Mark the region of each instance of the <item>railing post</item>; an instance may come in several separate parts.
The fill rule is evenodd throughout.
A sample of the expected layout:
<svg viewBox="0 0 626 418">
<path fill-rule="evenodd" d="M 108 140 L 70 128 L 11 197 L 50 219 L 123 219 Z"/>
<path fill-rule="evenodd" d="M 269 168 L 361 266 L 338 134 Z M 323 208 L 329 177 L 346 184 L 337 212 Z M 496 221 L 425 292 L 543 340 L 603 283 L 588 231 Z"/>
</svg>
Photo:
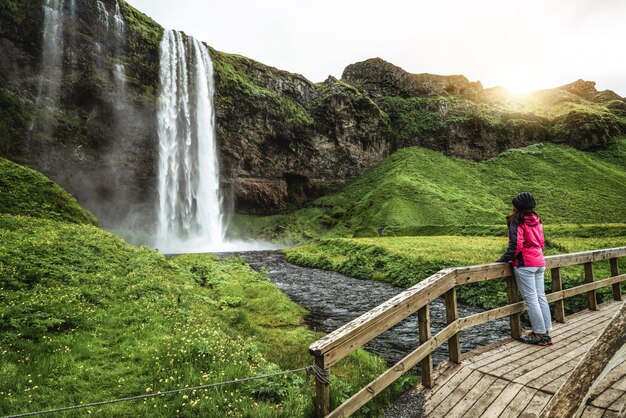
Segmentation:
<svg viewBox="0 0 626 418">
<path fill-rule="evenodd" d="M 618 262 L 617 258 L 612 258 L 609 260 L 610 262 L 611 277 L 617 276 L 619 275 L 619 271 Z M 620 283 L 616 283 L 612 285 L 613 292 L 613 296 L 614 300 L 619 301 L 623 300 L 622 299 L 620 285 Z"/>
<path fill-rule="evenodd" d="M 456 288 L 452 288 L 444 294 L 446 309 L 446 314 L 447 324 L 454 322 L 458 317 L 458 309 L 456 292 Z M 448 341 L 449 357 L 451 361 L 458 364 L 461 358 L 459 334 L 457 331 Z"/>
<path fill-rule="evenodd" d="M 418 310 L 418 323 L 420 344 L 427 342 L 431 337 L 429 304 L 427 304 Z M 433 384 L 432 373 L 432 354 L 430 354 L 420 361 L 420 368 L 421 380 L 424 387 L 431 388 Z"/>
<path fill-rule="evenodd" d="M 316 378 L 316 387 L 315 410 L 315 418 L 323 418 L 329 414 L 330 414 L 330 385 L 326 382 L 322 381 L 317 375 Z M 328 377 L 330 377 L 330 369 L 324 369 L 324 365 L 323 356 L 316 356 L 315 361 L 316 365 L 320 368 L 328 371 Z"/>
<path fill-rule="evenodd" d="M 516 281 L 514 276 L 507 276 L 507 289 L 508 303 L 512 304 L 516 303 L 520 301 L 520 299 L 517 286 Z M 521 335 L 521 313 L 516 313 L 509 316 L 510 321 L 511 335 L 514 338 L 519 338 Z"/>
<path fill-rule="evenodd" d="M 556 267 L 551 269 L 552 287 L 552 292 L 555 292 L 563 290 L 561 277 L 560 274 L 560 268 Z M 560 323 L 564 323 L 565 319 L 564 300 L 560 299 L 554 303 L 554 312 L 555 320 Z"/>
<path fill-rule="evenodd" d="M 587 304 L 589 310 L 598 310 L 597 303 L 596 294 L 596 290 L 592 290 L 587 293 Z M 593 267 L 591 262 L 586 262 L 588 263 L 584 263 L 585 281 L 587 283 L 591 283 L 594 281 L 593 272 Z"/>
</svg>

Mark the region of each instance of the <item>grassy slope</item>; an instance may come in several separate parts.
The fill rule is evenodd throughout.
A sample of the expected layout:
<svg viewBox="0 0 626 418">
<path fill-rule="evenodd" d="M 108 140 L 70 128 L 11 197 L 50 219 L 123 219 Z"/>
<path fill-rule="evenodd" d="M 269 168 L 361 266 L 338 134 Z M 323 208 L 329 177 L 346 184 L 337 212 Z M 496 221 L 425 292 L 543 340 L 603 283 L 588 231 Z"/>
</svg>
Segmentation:
<svg viewBox="0 0 626 418">
<path fill-rule="evenodd" d="M 622 223 L 626 217 L 626 140 L 622 139 L 609 149 L 598 153 L 586 153 L 564 146 L 552 144 L 541 144 L 519 149 L 510 150 L 484 163 L 477 163 L 449 157 L 423 148 L 408 148 L 400 150 L 366 173 L 334 194 L 317 199 L 309 207 L 293 213 L 260 218 L 239 217 L 236 222 L 243 228 L 269 238 L 280 238 L 287 242 L 298 242 L 311 237 L 374 236 L 378 226 L 385 225 L 385 235 L 409 235 L 423 232 L 430 226 L 502 225 L 504 216 L 510 209 L 511 197 L 522 191 L 532 191 L 540 204 L 538 208 L 546 224 L 577 224 Z"/>
<path fill-rule="evenodd" d="M 90 224 L 97 225 L 97 221 L 94 216 L 79 206 L 75 199 L 57 185 L 40 173 L 9 161 L 0 157 L 0 213 L 17 214 L 82 224 Z"/>
<path fill-rule="evenodd" d="M 493 262 L 506 250 L 506 237 L 446 236 L 423 236 L 421 237 L 394 237 L 347 239 L 329 239 L 285 250 L 288 261 L 302 265 L 337 271 L 357 278 L 380 280 L 404 287 L 410 286 L 444 268 Z M 546 254 L 557 254 L 626 245 L 626 226 L 622 226 L 619 236 L 608 236 L 596 238 L 583 238 L 559 237 L 548 240 Z M 490 309 L 506 304 L 506 287 L 504 281 L 500 280 L 462 286 L 459 290 L 459 298 L 465 303 Z M 569 267 L 561 269 L 565 287 L 582 284 L 584 277 L 582 267 Z M 609 276 L 608 261 L 594 263 L 596 277 L 600 278 Z M 567 300 L 567 307 L 569 311 L 580 309 L 584 303 L 584 297 Z M 604 300 L 612 294 L 610 288 L 605 288 L 598 292 Z M 621 269 L 626 268 L 626 260 L 620 260 Z"/>
<path fill-rule="evenodd" d="M 115 236 L 85 222 L 79 215 L 92 221 L 71 199 L 59 200 L 60 189 L 37 173 L 3 162 L 0 171 L 3 186 L 0 190 L 0 202 L 13 201 L 12 214 L 0 214 L 0 415 L 58 407 L 215 382 L 301 367 L 311 363 L 307 348 L 318 336 L 301 325 L 305 311 L 293 303 L 270 282 L 264 274 L 255 272 L 237 257 L 220 261 L 209 255 L 191 255 L 167 259 L 152 250 L 131 247 Z M 304 377 L 300 374 L 233 386 L 223 389 L 183 394 L 141 402 L 128 402 L 90 410 L 110 416 L 206 416 L 290 417 L 311 415 L 313 390 L 311 384 L 302 386 Z M 334 404 L 341 402 L 384 370 L 383 360 L 359 350 L 334 369 L 332 395 Z M 407 378 L 363 411 L 370 414 L 376 411 L 413 378 Z M 42 184 L 54 191 L 51 195 L 39 192 Z M 15 215 L 22 208 L 27 214 L 41 217 Z M 25 175 L 13 176 L 15 170 Z"/>
</svg>

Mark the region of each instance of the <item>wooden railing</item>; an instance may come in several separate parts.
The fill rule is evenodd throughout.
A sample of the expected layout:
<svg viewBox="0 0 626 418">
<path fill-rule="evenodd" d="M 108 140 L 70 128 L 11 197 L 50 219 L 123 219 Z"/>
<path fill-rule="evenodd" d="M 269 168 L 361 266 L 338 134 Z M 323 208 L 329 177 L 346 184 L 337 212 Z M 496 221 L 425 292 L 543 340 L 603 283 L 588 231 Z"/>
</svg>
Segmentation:
<svg viewBox="0 0 626 418">
<path fill-rule="evenodd" d="M 491 263 L 480 265 L 442 270 L 322 338 L 311 345 L 309 351 L 315 358 L 316 365 L 325 371 L 316 380 L 316 394 L 315 405 L 316 417 L 348 417 L 362 406 L 419 363 L 422 385 L 429 387 L 433 385 L 432 369 L 432 352 L 448 340 L 449 360 L 458 363 L 461 359 L 459 331 L 509 315 L 512 337 L 519 337 L 521 332 L 520 314 L 525 308 L 519 297 L 511 266 L 507 263 Z M 329 379 L 322 378 L 330 375 L 331 367 L 357 349 L 406 318 L 417 311 L 420 346 L 331 412 Z M 621 300 L 620 283 L 626 280 L 626 274 L 619 275 L 617 258 L 626 256 L 626 247 L 613 248 L 545 257 L 546 263 L 552 274 L 552 293 L 547 295 L 548 302 L 554 302 L 556 322 L 565 322 L 565 313 L 563 300 L 576 295 L 586 293 L 588 309 L 597 310 L 596 289 L 612 285 L 614 300 Z M 456 288 L 461 285 L 503 278 L 507 280 L 508 305 L 462 318 L 458 318 Z M 445 299 L 447 325 L 435 335 L 431 335 L 429 312 L 429 303 L 442 295 Z M 563 290 L 560 274 L 560 267 L 583 264 L 585 273 L 585 284 Z M 600 281 L 594 281 L 592 261 L 610 260 L 611 277 Z"/>
</svg>

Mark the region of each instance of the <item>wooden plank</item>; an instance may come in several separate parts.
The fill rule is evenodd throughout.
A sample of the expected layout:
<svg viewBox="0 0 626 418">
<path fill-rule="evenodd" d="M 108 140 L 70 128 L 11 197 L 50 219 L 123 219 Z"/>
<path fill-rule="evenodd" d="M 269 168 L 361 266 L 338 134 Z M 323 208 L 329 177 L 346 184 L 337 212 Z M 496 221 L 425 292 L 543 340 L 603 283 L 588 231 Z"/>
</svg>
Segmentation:
<svg viewBox="0 0 626 418">
<path fill-rule="evenodd" d="M 480 417 L 484 412 L 494 401 L 500 394 L 508 384 L 509 382 L 505 380 L 496 378 L 496 379 L 488 389 L 484 393 L 465 414 L 466 418 Z"/>
<path fill-rule="evenodd" d="M 517 343 L 517 350 L 510 350 L 493 359 L 482 361 L 478 364 L 468 364 L 468 367 L 476 368 L 488 373 L 500 375 L 505 375 L 513 370 L 518 369 L 523 367 L 538 354 L 547 353 L 552 349 L 559 349 L 559 347 L 566 347 L 570 340 L 580 340 L 581 336 L 574 331 L 571 335 L 555 340 L 555 345 L 548 348 Z M 588 338 L 594 338 L 593 335 Z"/>
<path fill-rule="evenodd" d="M 609 406 L 608 410 L 616 411 L 617 412 L 624 411 L 626 408 L 626 391 L 618 389 L 620 391 L 621 395 L 615 399 L 615 401 Z M 623 417 L 626 416 L 624 413 Z"/>
<path fill-rule="evenodd" d="M 572 344 L 578 346 L 581 339 L 587 338 L 589 342 L 596 336 L 582 336 L 576 332 L 572 332 L 572 334 L 562 338 L 555 342 L 554 346 L 544 347 L 519 343 L 519 351 L 513 353 L 489 364 L 482 366 L 479 370 L 500 376 L 505 376 L 510 373 L 515 374 L 515 377 L 519 376 L 522 370 L 529 368 L 530 363 L 537 360 L 541 363 L 541 359 L 547 356 L 551 353 L 558 355 L 571 349 Z M 549 358 L 542 360 L 547 361 Z M 536 361 L 533 366 L 537 365 Z"/>
<path fill-rule="evenodd" d="M 605 249 L 559 255 L 545 257 L 546 264 L 546 268 L 551 269 L 551 268 L 582 264 L 590 262 L 626 256 L 626 247 L 615 247 L 617 248 Z"/>
<path fill-rule="evenodd" d="M 619 271 L 618 262 L 617 258 L 612 258 L 609 260 L 610 264 L 611 276 L 617 276 L 619 275 Z M 613 295 L 614 300 L 618 301 L 622 300 L 620 284 L 618 283 L 612 285 Z"/>
<path fill-rule="evenodd" d="M 457 373 L 435 394 L 426 401 L 424 408 L 425 415 L 428 415 L 442 402 L 464 381 L 468 378 L 468 377 L 473 371 L 471 368 L 461 367 L 458 373 Z"/>
<path fill-rule="evenodd" d="M 316 386 L 315 409 L 315 416 L 318 418 L 322 418 L 326 416 L 330 413 L 330 385 L 323 382 L 316 378 Z M 320 356 L 315 358 L 316 365 L 323 368 L 323 360 Z"/>
<path fill-rule="evenodd" d="M 597 310 L 597 299 L 595 290 L 591 290 L 587 292 L 587 301 L 588 309 L 593 310 Z M 584 264 L 585 280 L 586 283 L 594 283 L 593 270 L 593 266 L 591 262 L 589 262 Z"/>
<path fill-rule="evenodd" d="M 583 412 L 582 417 L 587 418 L 603 418 L 605 411 L 606 410 L 588 405 Z"/>
<path fill-rule="evenodd" d="M 583 356 L 588 350 L 594 340 L 594 336 L 586 336 L 585 339 L 575 344 L 571 344 L 558 351 L 555 351 L 549 355 L 537 360 L 529 362 L 527 366 L 522 370 L 507 374 L 507 377 L 511 377 L 513 381 L 546 391 L 554 393 L 556 389 L 551 389 L 547 387 L 550 383 L 559 381 L 561 383 L 556 384 L 557 388 L 565 379 L 565 375 L 573 370 Z"/>
<path fill-rule="evenodd" d="M 514 340 L 508 349 L 497 354 L 497 357 L 493 356 L 482 359 L 471 366 L 487 372 L 503 365 L 514 364 L 517 359 L 524 359 L 522 361 L 538 352 L 545 352 L 544 347 L 523 344 Z M 609 319 L 604 317 L 602 312 L 595 316 L 589 315 L 585 317 L 585 321 L 579 321 L 575 323 L 577 327 L 571 327 L 565 326 L 555 329 L 553 333 L 553 340 L 556 347 L 566 345 L 571 338 L 579 339 L 582 333 L 578 328 L 593 330 L 595 326 L 603 323 Z"/>
<path fill-rule="evenodd" d="M 495 382 L 496 377 L 484 374 L 480 374 L 481 376 L 480 380 L 470 388 L 460 400 L 453 404 L 451 409 L 446 412 L 440 408 L 436 410 L 437 415 L 444 416 L 447 418 L 458 418 L 465 417 L 468 410 L 472 407 L 491 385 Z"/>
<path fill-rule="evenodd" d="M 485 411 L 482 415 L 484 417 L 498 417 L 511 401 L 520 391 L 523 387 L 523 385 L 514 382 L 510 382 L 499 395 L 494 401 Z"/>
<path fill-rule="evenodd" d="M 520 416 L 520 418 L 537 418 L 544 407 L 550 399 L 552 395 L 550 395 L 540 391 L 537 391 L 534 396 Z"/>
<path fill-rule="evenodd" d="M 551 293 L 546 295 L 548 302 L 554 302 L 554 301 L 567 298 L 606 286 L 610 286 L 614 284 L 619 283 L 626 280 L 626 273 L 621 275 L 617 276 L 606 279 L 600 281 L 596 281 L 557 292 Z"/>
<path fill-rule="evenodd" d="M 516 282 L 515 278 L 512 275 L 507 278 L 507 296 L 509 305 L 515 304 L 521 301 L 520 299 Z M 521 335 L 521 316 L 519 312 L 510 313 L 509 317 L 511 336 L 513 338 L 519 338 Z"/>
<path fill-rule="evenodd" d="M 472 388 L 478 384 L 484 375 L 477 371 L 472 371 L 469 376 L 465 379 L 433 410 L 428 415 L 444 417 L 447 416 L 448 412 L 458 404 L 472 389 Z"/>
<path fill-rule="evenodd" d="M 511 265 L 508 263 L 488 263 L 488 264 L 460 267 L 454 269 L 457 284 L 460 285 L 473 283 L 507 277 L 513 274 Z"/>
<path fill-rule="evenodd" d="M 560 274 L 560 268 L 556 267 L 556 268 L 551 269 L 552 289 L 552 293 L 563 290 L 561 277 Z M 565 319 L 564 300 L 559 300 L 554 302 L 554 312 L 555 320 L 560 323 L 564 323 Z"/>
<path fill-rule="evenodd" d="M 590 397 L 592 404 L 597 406 L 610 405 L 609 401 L 604 399 L 603 392 L 614 386 L 619 390 L 626 391 L 626 358 L 618 359 L 623 361 L 619 364 L 615 365 L 611 371 L 593 387 Z M 623 389 L 620 384 L 620 379 L 622 381 Z"/>
<path fill-rule="evenodd" d="M 476 368 L 489 364 L 505 357 L 509 360 L 511 354 L 524 348 L 530 349 L 534 346 L 521 346 L 516 340 L 508 339 L 484 346 L 465 354 L 463 363 Z M 587 310 L 578 312 L 571 315 L 567 318 L 567 324 L 561 325 L 557 325 L 551 333 L 554 341 L 559 341 L 572 333 L 572 328 L 585 326 L 592 328 L 598 323 L 609 320 L 614 314 L 620 305 L 614 302 L 607 302 L 601 305 L 602 309 L 599 313 L 593 314 Z"/>
<path fill-rule="evenodd" d="M 430 313 L 429 304 L 426 305 L 418 310 L 418 330 L 420 345 L 426 343 L 431 338 L 430 319 Z M 420 361 L 420 373 L 422 385 L 429 388 L 433 386 L 432 354 L 429 354 Z"/>
<path fill-rule="evenodd" d="M 309 348 L 310 353 L 315 356 L 323 354 L 325 367 L 329 367 L 369 341 L 395 325 L 425 305 L 443 294 L 454 286 L 454 279 L 451 268 L 439 272 L 398 295 L 313 343 Z"/>
<path fill-rule="evenodd" d="M 621 407 L 621 402 L 624 402 L 624 391 L 619 390 L 614 388 L 608 388 L 603 394 L 602 398 L 594 399 L 591 403 L 591 405 L 608 410 L 613 410 L 618 412 Z M 619 409 L 617 404 L 615 403 L 619 401 L 620 402 Z"/>
<path fill-rule="evenodd" d="M 563 373 L 563 371 L 556 371 L 564 364 L 571 360 L 571 353 L 580 347 L 579 342 L 574 345 L 563 346 L 553 352 L 536 358 L 530 357 L 526 359 L 522 358 L 511 364 L 506 364 L 492 371 L 492 374 L 503 377 L 518 383 L 527 384 L 533 383 L 535 388 L 540 388 L 544 385 L 537 386 L 540 379 L 547 383 L 559 378 Z M 588 337 L 587 343 L 594 337 Z"/>
<path fill-rule="evenodd" d="M 498 418 L 514 418 L 519 416 L 524 410 L 529 403 L 530 403 L 537 391 L 536 389 L 531 388 L 527 387 L 523 387 L 507 406 Z"/>
<path fill-rule="evenodd" d="M 406 356 L 394 366 L 386 371 L 381 375 L 346 401 L 331 413 L 328 417 L 348 417 L 363 405 L 420 362 L 424 358 L 445 342 L 450 336 L 459 331 L 459 325 L 456 321 L 443 329 L 435 336 L 431 338 L 412 352 Z"/>
<path fill-rule="evenodd" d="M 456 289 L 452 288 L 444 294 L 446 310 L 446 319 L 448 325 L 458 319 L 458 309 Z M 455 333 L 448 341 L 449 360 L 455 363 L 460 363 L 461 355 L 459 333 Z"/>
<path fill-rule="evenodd" d="M 434 380 L 434 384 L 432 388 L 426 388 L 422 386 L 420 392 L 426 401 L 431 397 L 440 389 L 455 375 L 460 371 L 462 367 L 454 363 L 448 361 L 444 361 L 444 362 L 435 368 L 434 375 L 436 376 Z"/>
<path fill-rule="evenodd" d="M 514 304 L 482 312 L 465 317 L 459 319 L 462 329 L 465 329 L 508 316 L 516 313 L 523 312 L 525 308 L 524 302 L 518 302 Z"/>
<path fill-rule="evenodd" d="M 626 304 L 623 304 L 619 311 L 614 316 L 576 368 L 549 403 L 544 414 L 545 417 L 564 417 L 571 416 L 578 410 L 578 406 L 584 402 L 593 383 L 618 350 L 626 343 L 626 308 Z"/>
</svg>

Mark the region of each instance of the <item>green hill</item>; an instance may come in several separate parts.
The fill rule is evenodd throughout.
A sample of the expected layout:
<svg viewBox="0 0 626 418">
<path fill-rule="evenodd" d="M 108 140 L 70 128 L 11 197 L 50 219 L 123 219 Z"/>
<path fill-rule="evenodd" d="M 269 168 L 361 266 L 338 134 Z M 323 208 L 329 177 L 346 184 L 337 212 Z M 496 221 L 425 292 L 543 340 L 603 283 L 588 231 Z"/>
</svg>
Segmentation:
<svg viewBox="0 0 626 418">
<path fill-rule="evenodd" d="M 78 205 L 77 201 L 64 190 L 42 174 L 0 157 L 0 213 L 14 214 L 76 223 L 97 225 L 97 220 L 93 215 Z"/>
<path fill-rule="evenodd" d="M 317 199 L 306 208 L 291 213 L 260 218 L 240 217 L 237 224 L 262 236 L 296 242 L 315 237 L 352 236 L 374 236 L 379 226 L 385 226 L 384 233 L 388 235 L 409 235 L 423 231 L 429 226 L 501 225 L 510 209 L 512 197 L 523 191 L 530 191 L 537 197 L 538 209 L 546 224 L 578 224 L 623 223 L 626 217 L 626 140 L 622 139 L 606 150 L 592 154 L 557 144 L 540 144 L 518 149 L 509 150 L 483 163 L 448 157 L 433 151 L 416 147 L 401 149 L 356 180 L 333 194 Z"/>
</svg>

